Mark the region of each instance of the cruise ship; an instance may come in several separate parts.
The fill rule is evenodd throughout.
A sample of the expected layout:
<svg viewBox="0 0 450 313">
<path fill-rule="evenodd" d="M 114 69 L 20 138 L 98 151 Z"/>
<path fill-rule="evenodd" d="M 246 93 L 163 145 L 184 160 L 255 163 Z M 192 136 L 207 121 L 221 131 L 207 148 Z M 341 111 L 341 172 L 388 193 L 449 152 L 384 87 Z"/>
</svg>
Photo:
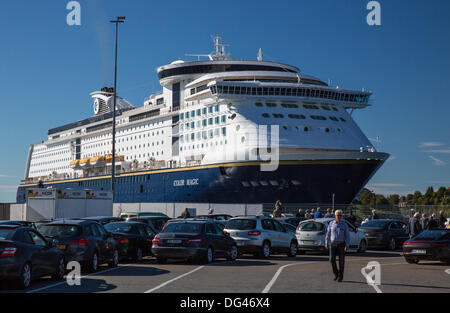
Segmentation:
<svg viewBox="0 0 450 313">
<path fill-rule="evenodd" d="M 17 203 L 27 202 L 27 190 L 33 188 L 65 188 L 99 190 L 110 190 L 112 179 L 112 157 L 116 158 L 114 203 L 215 203 L 248 204 L 274 203 L 278 199 L 287 204 L 317 204 L 328 203 L 349 204 L 390 155 L 377 151 L 352 118 L 353 111 L 371 106 L 371 92 L 345 89 L 330 85 L 320 79 L 303 73 L 295 66 L 264 60 L 260 49 L 255 61 L 234 60 L 226 52 L 219 36 L 214 41 L 215 52 L 205 55 L 197 55 L 196 61 L 178 60 L 157 69 L 162 92 L 152 95 L 145 100 L 142 106 L 136 107 L 124 98 L 117 96 L 116 115 L 116 154 L 112 153 L 113 96 L 115 90 L 106 87 L 92 93 L 94 116 L 49 130 L 46 140 L 29 147 L 25 177 L 18 188 Z"/>
</svg>

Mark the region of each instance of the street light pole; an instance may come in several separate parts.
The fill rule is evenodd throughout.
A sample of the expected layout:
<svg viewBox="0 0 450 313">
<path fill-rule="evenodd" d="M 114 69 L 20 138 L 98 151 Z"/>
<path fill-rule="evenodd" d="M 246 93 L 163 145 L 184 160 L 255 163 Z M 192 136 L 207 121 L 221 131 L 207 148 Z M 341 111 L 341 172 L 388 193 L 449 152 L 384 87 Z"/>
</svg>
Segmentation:
<svg viewBox="0 0 450 313">
<path fill-rule="evenodd" d="M 116 153 L 115 148 L 116 138 L 115 140 L 116 134 L 116 110 L 117 88 L 117 66 L 118 44 L 118 26 L 120 23 L 124 23 L 125 17 L 121 16 L 115 20 L 109 21 L 116 24 L 116 30 L 115 53 L 115 64 L 114 83 L 113 116 L 112 139 L 112 168 L 111 183 L 111 187 L 113 203 L 115 202 L 115 165 Z"/>
</svg>

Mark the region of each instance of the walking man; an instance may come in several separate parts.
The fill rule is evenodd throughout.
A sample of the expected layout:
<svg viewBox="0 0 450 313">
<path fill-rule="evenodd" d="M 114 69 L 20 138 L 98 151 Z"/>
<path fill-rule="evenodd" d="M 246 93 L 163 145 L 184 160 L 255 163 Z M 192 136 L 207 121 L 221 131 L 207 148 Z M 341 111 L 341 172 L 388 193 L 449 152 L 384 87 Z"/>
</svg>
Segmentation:
<svg viewBox="0 0 450 313">
<path fill-rule="evenodd" d="M 409 231 L 410 239 L 418 235 L 422 230 L 421 224 L 419 219 L 420 217 L 420 213 L 415 213 L 413 217 L 410 219 L 409 224 Z"/>
<path fill-rule="evenodd" d="M 343 214 L 342 210 L 337 210 L 335 213 L 335 220 L 329 223 L 327 232 L 326 237 L 325 248 L 330 251 L 330 260 L 332 267 L 335 281 L 342 282 L 344 273 L 345 261 L 345 252 L 347 252 L 350 244 L 350 235 L 348 227 L 346 223 L 343 219 Z M 336 262 L 336 258 L 337 254 L 339 257 L 339 270 L 337 267 Z"/>
</svg>

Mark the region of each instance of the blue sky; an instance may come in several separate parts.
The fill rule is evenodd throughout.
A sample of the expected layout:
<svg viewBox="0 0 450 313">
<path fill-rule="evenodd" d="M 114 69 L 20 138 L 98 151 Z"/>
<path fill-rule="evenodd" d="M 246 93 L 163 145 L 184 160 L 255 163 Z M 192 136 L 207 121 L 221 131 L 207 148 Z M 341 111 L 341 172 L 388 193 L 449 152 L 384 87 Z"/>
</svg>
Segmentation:
<svg viewBox="0 0 450 313">
<path fill-rule="evenodd" d="M 368 26 L 366 22 L 368 0 L 264 1 L 215 1 L 81 0 L 81 26 L 67 26 L 67 0 L 16 1 L 4 0 L 0 4 L 3 16 L 0 22 L 0 86 L 1 94 L 0 137 L 2 149 L 0 155 L 0 202 L 14 202 L 16 187 L 24 175 L 28 146 L 46 139 L 48 129 L 92 116 L 92 102 L 89 93 L 113 82 L 114 32 L 109 20 L 117 15 L 125 15 L 127 19 L 120 32 L 119 71 L 118 92 L 136 106 L 142 105 L 144 98 L 160 90 L 155 69 L 160 66 L 185 57 L 189 53 L 210 53 L 213 49 L 210 35 L 220 34 L 230 46 L 227 51 L 236 59 L 255 59 L 259 48 L 263 49 L 265 59 L 295 65 L 304 72 L 343 88 L 366 89 L 373 91 L 374 106 L 354 113 L 353 117 L 369 138 L 381 137 L 380 151 L 391 153 L 391 158 L 373 178 L 368 187 L 376 192 L 387 194 L 425 191 L 427 186 L 450 186 L 450 106 L 448 92 L 450 85 L 450 2 L 445 0 L 423 1 L 390 0 L 381 2 L 381 26 Z"/>
</svg>

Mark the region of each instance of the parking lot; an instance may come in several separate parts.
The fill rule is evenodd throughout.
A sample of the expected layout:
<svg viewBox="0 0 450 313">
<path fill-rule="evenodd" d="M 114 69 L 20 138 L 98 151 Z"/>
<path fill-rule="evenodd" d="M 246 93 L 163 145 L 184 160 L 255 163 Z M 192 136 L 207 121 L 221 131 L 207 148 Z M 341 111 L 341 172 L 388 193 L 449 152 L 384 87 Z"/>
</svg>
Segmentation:
<svg viewBox="0 0 450 313">
<path fill-rule="evenodd" d="M 406 263 L 400 251 L 390 252 L 369 250 L 365 253 L 347 253 L 344 281 L 340 283 L 334 281 L 327 255 L 321 254 L 308 254 L 290 258 L 282 256 L 273 256 L 268 259 L 259 259 L 252 256 L 241 256 L 235 261 L 215 260 L 212 264 L 204 265 L 196 263 L 171 260 L 166 264 L 158 264 L 154 258 L 148 257 L 141 262 L 121 264 L 116 268 L 100 267 L 96 274 L 82 273 L 81 286 L 69 286 L 65 280 L 57 282 L 44 278 L 35 281 L 31 287 L 24 291 L 11 290 L 4 282 L 0 288 L 0 293 L 15 293 L 19 292 L 34 293 L 227 293 L 320 293 L 328 292 L 347 293 L 374 293 L 378 292 L 389 293 L 429 293 L 450 292 L 450 266 L 437 262 L 421 262 L 417 265 Z M 376 287 L 368 285 L 360 270 L 372 260 L 381 263 L 381 285 Z"/>
</svg>

